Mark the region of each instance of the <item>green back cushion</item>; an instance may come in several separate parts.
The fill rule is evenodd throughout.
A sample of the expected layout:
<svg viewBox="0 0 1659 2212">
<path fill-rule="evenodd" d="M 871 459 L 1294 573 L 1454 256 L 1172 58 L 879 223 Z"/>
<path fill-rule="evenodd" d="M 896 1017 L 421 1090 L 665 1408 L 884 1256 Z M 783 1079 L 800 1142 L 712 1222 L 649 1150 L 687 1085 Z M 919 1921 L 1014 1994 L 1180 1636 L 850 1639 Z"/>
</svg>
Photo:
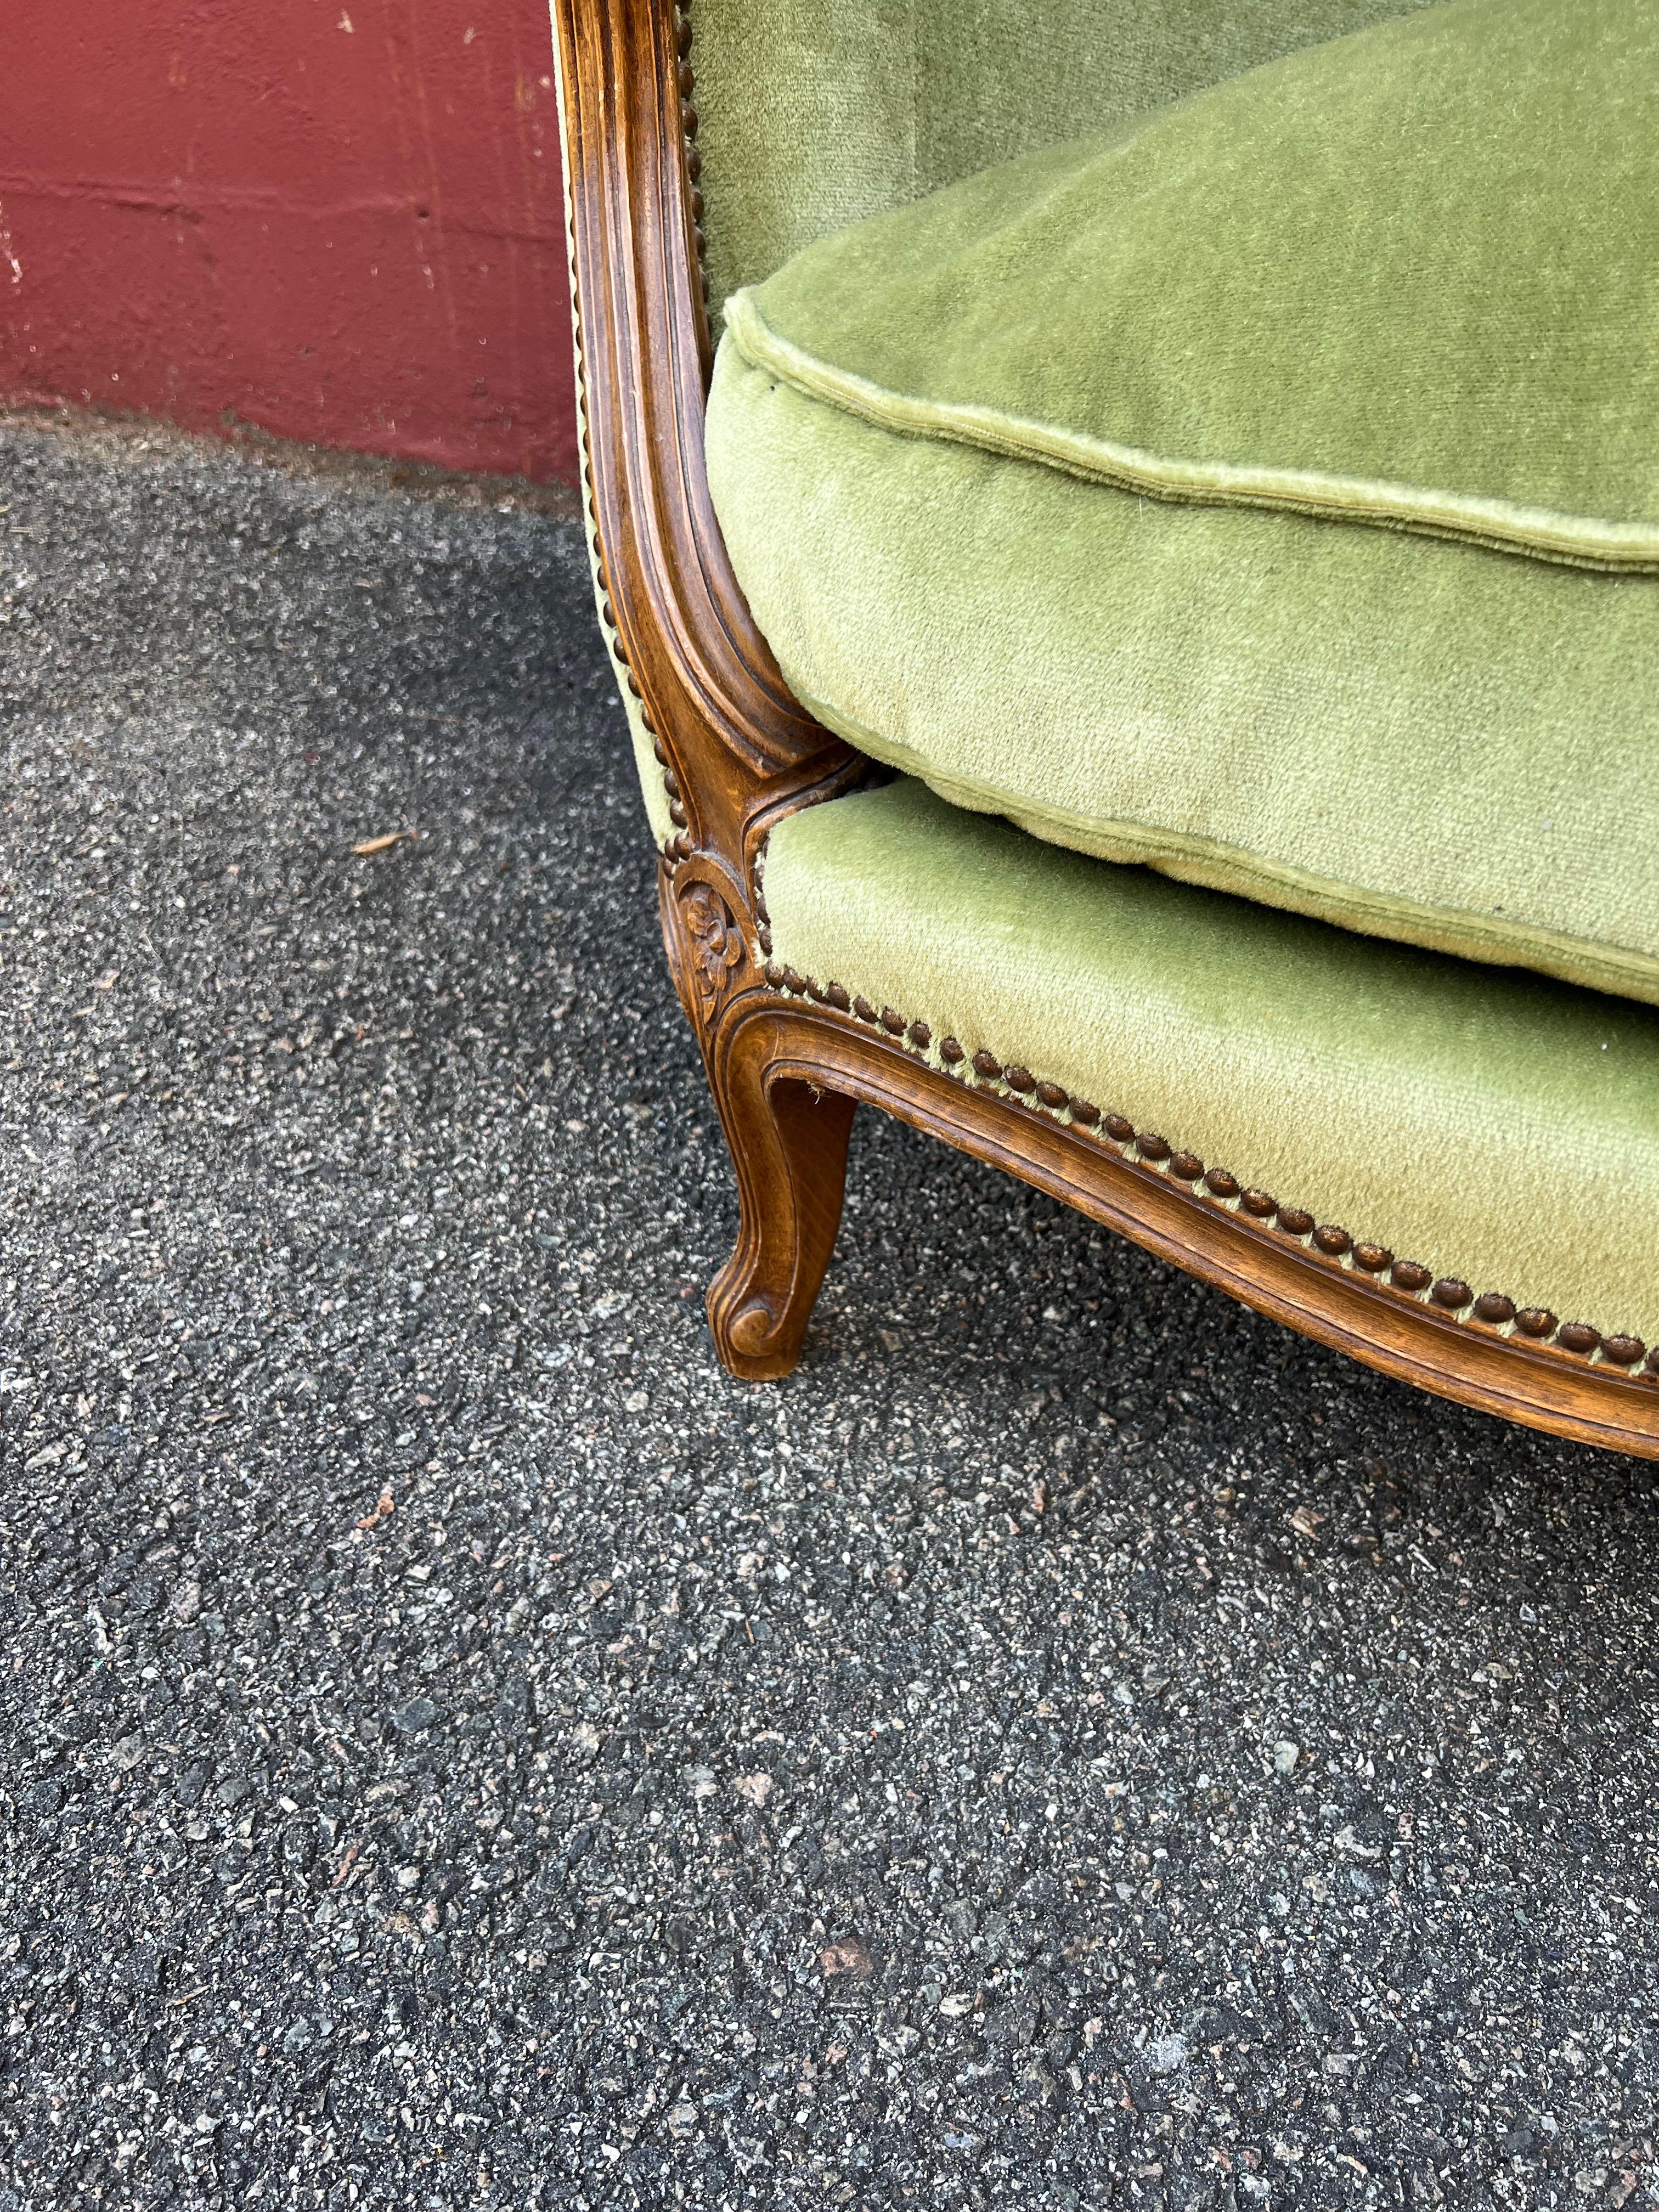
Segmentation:
<svg viewBox="0 0 1659 2212">
<path fill-rule="evenodd" d="M 1006 813 L 1041 835 L 1366 930 L 1659 1000 L 1659 802 L 1647 764 L 1659 726 L 1659 9 L 1631 0 L 1455 0 L 1279 62 L 1096 138 L 1048 150 L 828 238 L 730 303 L 709 419 L 710 483 L 740 580 L 791 681 L 828 723 L 961 803 Z"/>
<path fill-rule="evenodd" d="M 1425 0 L 691 0 L 711 291 L 717 306 L 732 289 L 769 276 L 792 255 L 829 231 L 918 198 L 983 167 L 1162 105 L 1293 50 L 1407 12 Z"/>
</svg>

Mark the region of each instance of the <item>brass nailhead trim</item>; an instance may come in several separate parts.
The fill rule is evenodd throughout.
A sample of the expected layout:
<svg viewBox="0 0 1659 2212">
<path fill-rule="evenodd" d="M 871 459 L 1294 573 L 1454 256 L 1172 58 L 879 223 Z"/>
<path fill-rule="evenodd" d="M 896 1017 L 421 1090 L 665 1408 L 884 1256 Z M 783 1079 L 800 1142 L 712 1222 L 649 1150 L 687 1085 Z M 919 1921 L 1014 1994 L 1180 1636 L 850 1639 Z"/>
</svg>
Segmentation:
<svg viewBox="0 0 1659 2212">
<path fill-rule="evenodd" d="M 598 520 L 592 451 L 589 441 L 589 415 L 582 320 L 578 302 L 573 318 L 577 377 L 578 416 L 586 514 L 597 574 L 601 618 L 613 658 L 622 671 L 626 690 L 637 704 L 641 724 L 651 738 L 653 757 L 663 771 L 671 819 L 678 833 L 689 827 L 689 817 L 682 802 L 684 794 L 671 769 L 668 756 L 632 668 L 629 653 L 620 634 Z M 662 847 L 662 857 L 671 868 L 693 850 L 690 838 L 676 833 Z M 682 19 L 679 33 L 682 54 L 690 45 L 690 26 Z"/>
<path fill-rule="evenodd" d="M 676 33 L 676 48 L 678 58 L 678 86 L 679 94 L 683 159 L 688 186 L 688 207 L 691 220 L 691 240 L 702 306 L 706 315 L 711 296 L 707 266 L 707 242 L 702 226 L 705 201 L 698 187 L 702 170 L 702 158 L 696 144 L 700 120 L 691 100 L 696 82 L 688 59 L 695 38 L 687 5 L 680 5 Z"/>
<path fill-rule="evenodd" d="M 1623 1334 L 1604 1337 L 1587 1322 L 1559 1323 L 1553 1311 L 1537 1308 L 1516 1310 L 1514 1301 L 1500 1292 L 1476 1295 L 1467 1282 L 1456 1277 L 1437 1278 L 1420 1262 L 1397 1259 L 1389 1249 L 1369 1240 L 1355 1240 L 1339 1224 L 1321 1224 L 1305 1210 L 1279 1204 L 1269 1193 L 1241 1185 L 1225 1169 L 1209 1168 L 1190 1150 L 1174 1151 L 1162 1134 L 1136 1129 L 1125 1116 L 1102 1109 L 1016 1063 L 1006 1066 L 982 1047 L 971 1055 L 972 1071 L 984 1081 L 1001 1083 L 1085 1128 L 1097 1128 L 1120 1146 L 1133 1145 L 1143 1160 L 1167 1169 L 1168 1176 L 1227 1205 L 1236 1201 L 1240 1213 L 1297 1239 L 1308 1238 L 1313 1249 L 1337 1265 L 1350 1260 L 1355 1270 L 1380 1279 L 1417 1300 L 1427 1292 L 1429 1304 L 1449 1316 L 1466 1316 L 1493 1328 L 1513 1327 L 1517 1335 L 1540 1342 L 1553 1338 L 1563 1350 L 1588 1359 L 1599 1351 L 1602 1362 L 1627 1371 L 1644 1363 L 1644 1373 L 1659 1380 L 1659 1344 L 1650 1349 L 1638 1336 Z M 765 978 L 775 987 L 851 1013 L 924 1053 L 933 1041 L 930 1025 L 920 1019 L 908 1023 L 890 1006 L 878 1011 L 864 997 L 850 998 L 844 986 L 803 979 L 793 969 L 769 960 Z M 961 1067 L 969 1056 L 957 1038 L 948 1035 L 939 1041 L 939 1057 L 949 1071 Z M 763 949 L 770 954 L 770 929 L 763 929 Z"/>
<path fill-rule="evenodd" d="M 641 722 L 653 740 L 653 753 L 665 773 L 665 787 L 671 800 L 670 813 L 678 830 L 663 847 L 663 859 L 671 868 L 691 852 L 690 840 L 679 833 L 688 820 L 683 807 L 677 813 L 674 803 L 681 795 L 670 771 L 668 756 L 634 677 L 616 618 L 611 586 L 599 525 L 589 431 L 589 409 L 582 316 L 580 301 L 573 296 L 573 330 L 576 371 L 578 427 L 585 491 L 584 507 L 594 562 L 601 615 L 609 647 L 623 673 L 628 690 L 639 704 Z M 681 35 L 689 46 L 690 29 L 682 18 Z"/>
</svg>

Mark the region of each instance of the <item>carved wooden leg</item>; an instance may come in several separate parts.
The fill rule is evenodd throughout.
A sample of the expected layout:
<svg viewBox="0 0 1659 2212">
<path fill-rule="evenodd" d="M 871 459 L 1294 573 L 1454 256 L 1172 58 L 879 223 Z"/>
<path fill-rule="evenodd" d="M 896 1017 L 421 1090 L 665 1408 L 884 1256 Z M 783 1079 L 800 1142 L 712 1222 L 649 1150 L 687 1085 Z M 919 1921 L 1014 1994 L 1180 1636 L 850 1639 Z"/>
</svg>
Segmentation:
<svg viewBox="0 0 1659 2212">
<path fill-rule="evenodd" d="M 796 1079 L 769 1080 L 781 1040 L 776 1016 L 756 1001 L 758 978 L 746 933 L 735 918 L 740 902 L 736 884 L 710 876 L 706 859 L 690 868 L 661 870 L 659 879 L 664 941 L 681 1000 L 696 1030 L 738 1182 L 741 1224 L 734 1252 L 709 1289 L 706 1307 L 717 1352 L 727 1370 L 744 1380 L 769 1380 L 787 1373 L 797 1363 L 808 1321 L 833 1249 L 842 1210 L 854 1099 Z"/>
<path fill-rule="evenodd" d="M 706 1305 L 717 1352 L 727 1370 L 744 1380 L 770 1380 L 791 1370 L 799 1356 L 805 1332 L 834 1246 L 841 1214 L 854 1099 L 793 1079 L 767 1083 L 769 1022 L 750 1019 L 718 1056 L 711 1079 L 738 1184 L 742 1222 L 733 1254 L 710 1287 Z"/>
</svg>

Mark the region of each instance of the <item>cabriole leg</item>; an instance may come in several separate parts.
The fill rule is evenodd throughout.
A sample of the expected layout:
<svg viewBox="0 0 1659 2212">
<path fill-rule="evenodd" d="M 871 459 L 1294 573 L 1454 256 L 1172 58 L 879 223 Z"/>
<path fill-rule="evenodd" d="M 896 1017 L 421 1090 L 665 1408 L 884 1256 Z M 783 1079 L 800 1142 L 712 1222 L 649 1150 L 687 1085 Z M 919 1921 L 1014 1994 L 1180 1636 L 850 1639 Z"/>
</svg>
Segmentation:
<svg viewBox="0 0 1659 2212">
<path fill-rule="evenodd" d="M 766 1080 L 766 1024 L 760 1021 L 745 1024 L 720 1059 L 714 1087 L 738 1186 L 742 1222 L 733 1254 L 711 1285 L 706 1306 L 717 1352 L 726 1370 L 744 1380 L 760 1381 L 781 1376 L 793 1368 L 835 1243 L 841 1215 L 854 1100 L 797 1079 Z"/>
</svg>

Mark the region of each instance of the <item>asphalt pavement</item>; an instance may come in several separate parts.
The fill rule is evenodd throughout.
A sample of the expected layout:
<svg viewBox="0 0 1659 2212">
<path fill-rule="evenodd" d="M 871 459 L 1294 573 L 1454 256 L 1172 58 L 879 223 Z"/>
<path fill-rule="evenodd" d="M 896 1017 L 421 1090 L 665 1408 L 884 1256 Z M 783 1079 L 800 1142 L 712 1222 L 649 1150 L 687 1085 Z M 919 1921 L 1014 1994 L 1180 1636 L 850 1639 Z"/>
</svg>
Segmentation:
<svg viewBox="0 0 1659 2212">
<path fill-rule="evenodd" d="M 1659 2203 L 1659 1550 L 1655 1470 L 1444 1407 L 1305 1344 L 1015 1184 L 891 1123 L 860 1119 L 842 1240 L 800 1371 L 778 1386 L 740 1387 L 713 1363 L 700 1301 L 735 1229 L 731 1177 L 656 939 L 652 858 L 573 519 L 561 505 L 338 466 L 315 472 L 157 434 L 0 432 L 0 1806 L 4 1825 L 0 2207 L 735 2208 L 1635 2208 Z"/>
</svg>

